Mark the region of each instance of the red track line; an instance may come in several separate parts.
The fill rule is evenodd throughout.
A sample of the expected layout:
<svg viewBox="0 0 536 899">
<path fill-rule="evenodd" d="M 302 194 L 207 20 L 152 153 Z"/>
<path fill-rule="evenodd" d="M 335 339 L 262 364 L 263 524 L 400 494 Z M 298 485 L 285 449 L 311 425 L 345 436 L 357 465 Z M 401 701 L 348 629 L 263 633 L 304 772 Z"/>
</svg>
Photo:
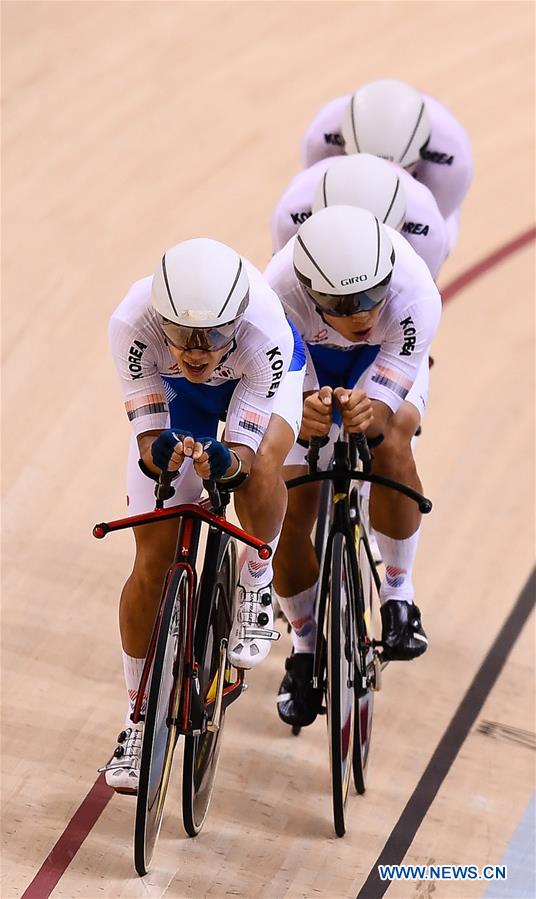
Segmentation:
<svg viewBox="0 0 536 899">
<path fill-rule="evenodd" d="M 508 243 L 499 248 L 454 279 L 441 291 L 442 297 L 444 303 L 451 299 L 470 283 L 536 238 L 536 227 L 532 227 Z"/>
<path fill-rule="evenodd" d="M 47 899 L 54 889 L 111 798 L 115 791 L 106 785 L 103 773 L 97 779 L 80 805 L 32 881 L 23 894 L 21 899 Z"/>
<path fill-rule="evenodd" d="M 104 775 L 100 775 L 71 819 L 62 834 L 30 884 L 20 899 L 47 899 L 50 895 L 95 824 L 111 798 L 114 791 L 105 784 Z M 450 300 L 464 288 L 479 277 L 536 238 L 536 227 L 533 227 L 496 250 L 454 279 L 441 291 L 443 302 Z"/>
</svg>

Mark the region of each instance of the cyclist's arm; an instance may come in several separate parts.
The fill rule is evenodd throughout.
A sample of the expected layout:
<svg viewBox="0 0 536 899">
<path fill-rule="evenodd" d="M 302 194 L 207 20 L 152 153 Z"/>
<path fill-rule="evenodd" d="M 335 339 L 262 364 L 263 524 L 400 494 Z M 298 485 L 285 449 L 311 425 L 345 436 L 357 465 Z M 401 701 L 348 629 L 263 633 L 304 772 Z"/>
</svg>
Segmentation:
<svg viewBox="0 0 536 899">
<path fill-rule="evenodd" d="M 137 440 L 140 454 L 140 458 L 148 469 L 156 474 L 160 474 L 160 470 L 154 463 L 152 459 L 151 448 L 155 440 L 161 432 L 161 430 L 156 430 L 154 431 L 146 432 L 137 436 Z"/>
<path fill-rule="evenodd" d="M 426 107 L 431 119 L 432 130 L 430 142 L 424 154 L 424 159 L 419 162 L 417 178 L 431 190 L 445 219 L 451 216 L 461 205 L 470 186 L 473 176 L 473 164 L 471 144 L 466 130 L 448 109 L 436 99 L 424 94 Z"/>
<path fill-rule="evenodd" d="M 422 294 L 415 302 L 396 309 L 379 352 L 360 385 L 372 402 L 374 418 L 370 428 L 370 436 L 377 436 L 388 423 L 392 414 L 396 413 L 404 401 L 416 378 L 422 361 L 427 354 L 438 325 L 441 313 L 441 302 L 439 294 L 430 279 L 430 291 Z"/>
<path fill-rule="evenodd" d="M 268 341 L 265 334 L 252 334 L 251 344 L 244 348 L 242 367 L 242 378 L 233 393 L 226 419 L 225 439 L 228 444 L 248 448 L 252 451 L 250 463 L 261 442 L 270 420 L 276 396 L 293 360 L 294 350 L 294 338 L 290 327 L 282 315 L 276 321 L 277 332 Z"/>
<path fill-rule="evenodd" d="M 125 409 L 133 431 L 136 436 L 150 432 L 158 433 L 169 426 L 169 412 L 162 379 L 159 373 L 155 350 L 149 337 L 142 331 L 114 315 L 109 324 L 109 340 L 114 363 L 119 377 L 124 398 Z"/>
<path fill-rule="evenodd" d="M 341 129 L 344 110 L 350 100 L 351 94 L 328 102 L 313 119 L 305 133 L 302 144 L 302 155 L 304 167 L 308 168 L 321 159 L 331 156 L 344 154 L 344 148 Z"/>
</svg>

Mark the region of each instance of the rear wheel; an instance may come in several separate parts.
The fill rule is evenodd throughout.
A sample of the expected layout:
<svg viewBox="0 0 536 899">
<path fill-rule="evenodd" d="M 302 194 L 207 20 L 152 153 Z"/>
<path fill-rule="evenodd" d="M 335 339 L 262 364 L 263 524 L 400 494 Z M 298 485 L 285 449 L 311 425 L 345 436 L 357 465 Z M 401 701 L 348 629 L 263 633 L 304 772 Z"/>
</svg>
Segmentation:
<svg viewBox="0 0 536 899">
<path fill-rule="evenodd" d="M 165 800 L 171 772 L 173 754 L 177 739 L 177 718 L 183 679 L 190 587 L 189 572 L 184 566 L 177 566 L 172 573 L 165 591 L 158 631 L 146 712 L 140 767 L 135 826 L 134 851 L 136 870 L 141 877 L 147 873 L 161 826 Z"/>
<path fill-rule="evenodd" d="M 355 665 L 353 656 L 352 581 L 346 539 L 342 533 L 335 533 L 333 540 L 330 585 L 327 622 L 327 701 L 334 825 L 337 836 L 343 836 L 346 830 L 345 809 L 351 779 L 355 723 L 354 719 L 355 705 L 353 682 Z"/>
<path fill-rule="evenodd" d="M 210 719 L 214 708 L 213 701 L 217 691 L 222 645 L 222 641 L 227 642 L 232 622 L 232 602 L 238 575 L 236 543 L 231 539 L 221 542 L 220 555 L 215 576 L 210 583 L 202 583 L 195 638 L 196 658 L 199 665 L 199 684 L 201 700 Z M 183 763 L 182 806 L 184 827 L 189 836 L 196 836 L 203 826 L 208 810 L 212 794 L 222 740 L 225 712 L 222 708 L 219 731 L 205 730 L 206 720 L 199 736 L 186 736 Z M 230 682 L 231 667 L 226 663 L 224 684 Z"/>
</svg>

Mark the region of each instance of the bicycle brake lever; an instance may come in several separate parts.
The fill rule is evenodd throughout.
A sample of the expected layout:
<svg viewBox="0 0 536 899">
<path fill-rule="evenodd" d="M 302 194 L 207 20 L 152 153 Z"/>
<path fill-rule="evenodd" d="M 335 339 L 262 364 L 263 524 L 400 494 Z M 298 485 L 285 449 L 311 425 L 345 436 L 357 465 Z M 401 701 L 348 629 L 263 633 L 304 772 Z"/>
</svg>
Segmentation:
<svg viewBox="0 0 536 899">
<path fill-rule="evenodd" d="M 211 480 L 203 480 L 203 485 L 208 493 L 212 508 L 212 510 L 216 512 L 220 510 L 222 506 L 222 502 L 221 495 L 215 480 L 209 479 Z"/>
<path fill-rule="evenodd" d="M 309 440 L 309 447 L 307 455 L 307 462 L 310 474 L 316 474 L 318 471 L 318 464 L 320 449 L 329 442 L 329 436 L 312 436 Z"/>
<path fill-rule="evenodd" d="M 349 433 L 349 436 L 352 468 L 356 459 L 352 458 L 354 453 L 357 453 L 363 465 L 363 472 L 366 474 L 370 473 L 372 463 L 372 459 L 366 436 L 363 432 Z"/>
<path fill-rule="evenodd" d="M 171 498 L 175 493 L 175 489 L 170 485 L 173 477 L 173 473 L 166 471 L 161 471 L 159 478 L 154 490 L 156 501 L 156 509 L 162 509 L 164 505 L 164 501 Z"/>
</svg>

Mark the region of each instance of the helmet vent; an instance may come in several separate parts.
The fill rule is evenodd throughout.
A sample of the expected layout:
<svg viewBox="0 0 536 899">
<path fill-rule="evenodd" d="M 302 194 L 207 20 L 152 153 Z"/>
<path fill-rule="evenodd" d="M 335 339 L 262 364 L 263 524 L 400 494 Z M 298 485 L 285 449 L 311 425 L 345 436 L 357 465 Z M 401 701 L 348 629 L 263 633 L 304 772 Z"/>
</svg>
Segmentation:
<svg viewBox="0 0 536 899">
<path fill-rule="evenodd" d="M 357 131 L 356 127 L 354 111 L 354 107 L 355 95 L 351 99 L 351 121 L 353 134 L 356 147 L 358 153 L 361 152 L 358 141 L 357 136 Z"/>
<path fill-rule="evenodd" d="M 322 181 L 322 187 L 324 206 L 326 207 L 328 206 L 326 190 L 327 172 L 327 170 L 324 174 Z"/>
<path fill-rule="evenodd" d="M 327 283 L 333 288 L 336 287 L 318 265 L 308 250 L 299 234 L 295 238 L 317 270 Z"/>
<path fill-rule="evenodd" d="M 425 108 L 424 100 L 421 105 L 418 117 L 414 128 L 412 132 L 408 142 L 405 148 L 400 157 L 399 162 L 401 164 L 414 138 L 422 118 Z"/>
<path fill-rule="evenodd" d="M 235 278 L 228 295 L 222 307 L 217 316 L 219 319 L 222 315 L 232 295 L 239 278 L 242 268 L 242 258 L 239 259 L 239 264 L 237 272 Z"/>
<path fill-rule="evenodd" d="M 398 176 L 393 196 L 390 204 L 387 210 L 383 219 L 384 225 L 388 218 L 392 208 L 394 204 L 399 191 L 400 180 Z"/>
<path fill-rule="evenodd" d="M 376 275 L 378 271 L 379 262 L 380 258 L 380 226 L 378 221 L 375 217 L 376 230 L 377 242 L 377 254 L 375 270 L 374 275 Z"/>
<path fill-rule="evenodd" d="M 178 313 L 173 300 L 170 289 L 167 275 L 165 253 L 162 258 L 162 268 L 164 280 L 169 299 L 172 307 L 176 315 L 178 315 Z"/>
</svg>

